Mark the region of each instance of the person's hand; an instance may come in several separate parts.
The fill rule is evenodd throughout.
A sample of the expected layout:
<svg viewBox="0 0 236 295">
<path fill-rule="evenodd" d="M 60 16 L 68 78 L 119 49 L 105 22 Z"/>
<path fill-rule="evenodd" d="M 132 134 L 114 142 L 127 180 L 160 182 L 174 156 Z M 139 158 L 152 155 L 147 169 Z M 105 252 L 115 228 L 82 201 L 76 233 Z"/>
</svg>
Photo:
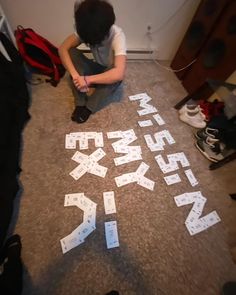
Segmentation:
<svg viewBox="0 0 236 295">
<path fill-rule="evenodd" d="M 88 92 L 89 88 L 88 90 L 88 85 L 86 80 L 84 76 L 80 76 L 78 73 L 77 75 L 75 75 L 72 77 L 73 81 L 74 84 L 77 89 L 82 92 Z"/>
</svg>

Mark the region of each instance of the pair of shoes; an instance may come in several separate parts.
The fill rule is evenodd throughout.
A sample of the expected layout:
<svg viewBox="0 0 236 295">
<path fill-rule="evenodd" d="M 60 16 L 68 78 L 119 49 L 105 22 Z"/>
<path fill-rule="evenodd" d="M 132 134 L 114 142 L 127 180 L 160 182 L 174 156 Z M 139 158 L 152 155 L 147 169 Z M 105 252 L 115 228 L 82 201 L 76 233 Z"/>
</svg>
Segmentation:
<svg viewBox="0 0 236 295">
<path fill-rule="evenodd" d="M 208 127 L 205 128 L 200 130 L 199 130 L 195 133 L 195 137 L 198 139 L 201 139 L 206 140 L 208 136 L 209 137 L 215 139 L 220 139 L 218 138 L 219 134 L 219 130 L 217 129 L 212 128 Z"/>
<path fill-rule="evenodd" d="M 196 146 L 203 155 L 211 161 L 213 162 L 217 162 L 224 159 L 225 158 L 235 152 L 235 150 L 228 147 L 227 147 L 225 143 L 220 140 L 220 130 L 208 127 L 204 128 L 204 129 L 200 130 L 195 133 L 195 136 L 197 140 L 196 142 Z"/>
<path fill-rule="evenodd" d="M 80 124 L 81 123 L 83 123 L 87 121 L 92 112 L 85 106 L 76 106 L 76 107 L 73 112 L 71 118 L 71 120 L 76 122 Z"/>
<path fill-rule="evenodd" d="M 201 129 L 206 127 L 205 117 L 201 110 L 201 108 L 197 105 L 189 105 L 185 104 L 179 111 L 179 119 L 184 122 L 191 126 L 196 128 Z"/>
<path fill-rule="evenodd" d="M 226 146 L 217 139 L 213 138 L 210 136 L 209 136 L 204 139 L 202 138 L 197 140 L 196 145 L 196 146 L 201 153 L 208 159 L 213 162 L 217 162 L 223 159 L 224 159 L 223 150 L 224 152 L 225 147 Z"/>
</svg>

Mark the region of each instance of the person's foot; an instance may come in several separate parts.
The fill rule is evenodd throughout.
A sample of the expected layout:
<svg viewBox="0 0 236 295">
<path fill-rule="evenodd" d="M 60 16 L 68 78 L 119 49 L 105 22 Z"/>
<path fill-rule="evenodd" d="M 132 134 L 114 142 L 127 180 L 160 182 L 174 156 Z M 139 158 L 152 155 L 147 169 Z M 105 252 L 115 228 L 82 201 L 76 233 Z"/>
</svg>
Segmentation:
<svg viewBox="0 0 236 295">
<path fill-rule="evenodd" d="M 80 114 L 81 109 L 83 109 L 83 106 L 76 106 L 71 116 L 71 120 L 74 121 L 76 121 L 76 117 L 77 119 L 79 112 Z"/>
<path fill-rule="evenodd" d="M 77 106 L 73 112 L 71 117 L 72 121 L 74 121 L 78 123 L 83 123 L 87 121 L 92 112 L 85 106 Z"/>
<path fill-rule="evenodd" d="M 16 235 L 11 236 L 6 242 L 1 251 L 0 256 L 0 264 L 7 258 L 19 258 L 21 254 L 21 250 L 22 246 L 21 243 L 21 239 L 19 235 L 15 234 Z"/>
<path fill-rule="evenodd" d="M 222 291 L 222 295 L 235 295 L 236 293 L 236 282 L 230 281 L 232 282 L 228 282 L 224 284 Z"/>
<path fill-rule="evenodd" d="M 9 259 L 11 257 L 18 258 L 21 256 L 22 243 L 21 245 L 21 239 L 19 235 L 15 234 L 7 240 L 6 244 L 7 248 L 7 253 Z"/>
</svg>

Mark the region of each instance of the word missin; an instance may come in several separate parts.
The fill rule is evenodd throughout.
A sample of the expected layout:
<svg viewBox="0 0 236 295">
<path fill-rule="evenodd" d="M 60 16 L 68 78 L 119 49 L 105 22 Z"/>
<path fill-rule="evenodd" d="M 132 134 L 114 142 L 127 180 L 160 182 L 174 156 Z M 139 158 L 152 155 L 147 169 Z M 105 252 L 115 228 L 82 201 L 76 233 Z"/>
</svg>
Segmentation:
<svg viewBox="0 0 236 295">
<path fill-rule="evenodd" d="M 187 193 L 174 197 L 177 207 L 194 203 L 193 206 L 185 222 L 186 227 L 190 234 L 190 235 L 194 235 L 207 229 L 220 221 L 220 218 L 215 210 L 203 217 L 200 217 L 207 199 L 202 195 L 200 191 Z M 199 184 L 192 170 L 189 168 L 190 164 L 186 156 L 183 152 L 178 152 L 176 153 L 166 155 L 167 159 L 166 159 L 160 154 L 156 155 L 155 159 L 159 167 L 163 174 L 171 173 L 175 172 L 181 168 L 184 168 L 184 173 L 193 188 Z M 143 135 L 146 143 L 151 152 L 163 151 L 166 145 L 173 145 L 175 141 L 170 132 L 165 129 L 152 134 Z M 149 104 L 152 98 L 145 93 L 141 93 L 135 95 L 129 96 L 130 101 L 139 101 L 139 105 L 144 109 L 137 111 L 140 116 L 148 114 L 152 114 L 155 108 Z M 181 182 L 181 179 L 178 173 L 175 173 L 170 175 L 164 176 L 164 180 L 168 186 Z M 150 119 L 149 119 L 142 121 L 138 121 L 138 125 L 141 127 L 146 127 L 154 125 Z M 165 122 L 159 114 L 152 115 L 160 127 L 166 124 Z"/>
</svg>

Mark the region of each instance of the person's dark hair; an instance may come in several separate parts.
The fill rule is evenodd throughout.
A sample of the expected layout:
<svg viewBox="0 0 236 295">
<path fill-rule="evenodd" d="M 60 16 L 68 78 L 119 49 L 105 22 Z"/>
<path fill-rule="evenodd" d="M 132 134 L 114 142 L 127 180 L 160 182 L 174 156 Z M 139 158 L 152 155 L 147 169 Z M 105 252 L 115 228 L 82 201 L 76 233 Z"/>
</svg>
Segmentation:
<svg viewBox="0 0 236 295">
<path fill-rule="evenodd" d="M 109 3 L 103 0 L 85 0 L 76 6 L 75 13 L 75 22 L 76 30 L 82 41 L 91 46 L 98 45 L 103 41 L 108 34 L 112 25 L 115 23 L 115 16 L 113 8 Z"/>
</svg>

